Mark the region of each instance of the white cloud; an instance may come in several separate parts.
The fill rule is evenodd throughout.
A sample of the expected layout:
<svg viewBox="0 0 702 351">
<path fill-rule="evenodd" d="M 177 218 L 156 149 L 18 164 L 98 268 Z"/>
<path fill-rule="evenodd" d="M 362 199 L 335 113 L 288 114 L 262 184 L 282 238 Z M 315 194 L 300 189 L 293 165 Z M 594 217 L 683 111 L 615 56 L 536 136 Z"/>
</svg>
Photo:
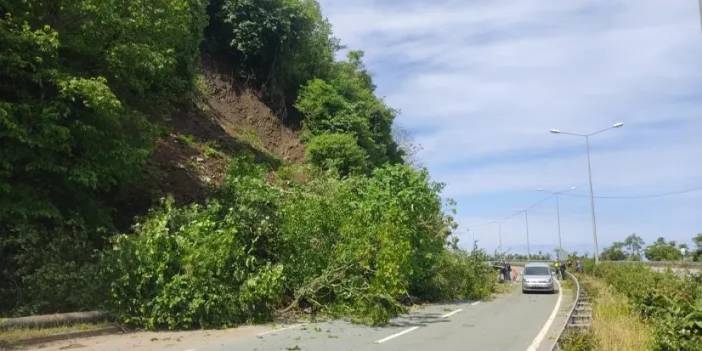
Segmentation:
<svg viewBox="0 0 702 351">
<path fill-rule="evenodd" d="M 493 193 L 505 203 L 502 212 L 487 216 L 493 218 L 511 210 L 518 193 L 542 186 L 558 188 L 573 183 L 584 184 L 584 158 L 581 141 L 545 132 L 554 127 L 584 132 L 596 130 L 619 120 L 626 122 L 625 128 L 598 136 L 594 142 L 593 159 L 597 190 L 615 194 L 666 191 L 702 184 L 702 145 L 698 136 L 702 130 L 702 41 L 698 4 L 687 0 L 598 0 L 426 1 L 322 0 L 322 7 L 345 45 L 366 51 L 368 64 L 387 102 L 403 111 L 397 123 L 412 131 L 424 150 L 418 155 L 436 179 L 448 183 L 447 194 L 459 200 L 459 212 L 475 208 L 474 197 Z M 676 224 L 661 219 L 649 226 L 683 236 L 702 229 L 702 216 L 693 216 Z M 608 217 L 605 213 L 605 228 L 630 228 L 635 216 Z M 580 227 L 587 227 L 587 215 L 576 217 Z"/>
</svg>

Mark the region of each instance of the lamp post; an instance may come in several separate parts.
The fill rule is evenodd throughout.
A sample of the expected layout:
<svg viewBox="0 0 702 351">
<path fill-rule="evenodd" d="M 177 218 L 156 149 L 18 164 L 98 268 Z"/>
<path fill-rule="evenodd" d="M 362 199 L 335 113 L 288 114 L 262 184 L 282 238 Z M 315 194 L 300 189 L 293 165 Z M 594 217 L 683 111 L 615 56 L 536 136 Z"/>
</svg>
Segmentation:
<svg viewBox="0 0 702 351">
<path fill-rule="evenodd" d="M 599 253 L 596 221 L 594 197 L 592 179 L 590 148 L 590 137 L 602 133 L 611 129 L 620 128 L 624 125 L 622 122 L 618 122 L 607 128 L 588 134 L 584 134 L 569 132 L 565 132 L 558 129 L 551 129 L 550 132 L 554 134 L 561 134 L 581 137 L 585 139 L 587 153 L 588 175 L 590 194 L 590 202 L 592 222 L 593 236 L 595 255 L 595 264 L 599 264 Z"/>
<path fill-rule="evenodd" d="M 524 209 L 523 212 L 525 216 L 526 233 L 527 249 L 527 256 L 529 262 L 531 260 L 530 249 L 529 229 L 528 214 L 528 209 Z"/>
<path fill-rule="evenodd" d="M 555 197 L 556 203 L 557 222 L 558 236 L 559 249 L 557 255 L 558 260 L 561 261 L 562 245 L 561 225 L 560 216 L 560 195 L 567 192 L 572 191 L 576 189 L 576 187 L 570 187 L 570 188 L 560 191 L 555 192 L 546 190 L 542 188 L 537 189 L 537 191 L 541 191 L 550 193 Z"/>
<path fill-rule="evenodd" d="M 502 237 L 501 222 L 498 222 L 498 251 L 502 256 Z"/>
</svg>

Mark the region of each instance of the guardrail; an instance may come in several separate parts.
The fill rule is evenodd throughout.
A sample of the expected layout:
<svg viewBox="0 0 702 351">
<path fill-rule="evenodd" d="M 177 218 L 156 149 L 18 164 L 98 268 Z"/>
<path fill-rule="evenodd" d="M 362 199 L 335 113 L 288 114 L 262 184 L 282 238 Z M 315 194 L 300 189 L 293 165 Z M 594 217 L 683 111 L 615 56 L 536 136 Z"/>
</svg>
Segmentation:
<svg viewBox="0 0 702 351">
<path fill-rule="evenodd" d="M 686 268 L 691 268 L 702 269 L 702 262 L 684 261 L 685 262 L 677 261 L 631 261 L 627 260 L 619 261 L 610 261 L 599 261 L 602 263 L 627 264 L 639 264 L 654 267 L 663 267 Z M 516 266 L 522 266 L 527 263 L 532 262 L 541 262 L 550 263 L 554 262 L 553 260 L 549 261 L 538 260 L 528 261 L 521 261 L 515 260 L 513 261 L 507 260 L 511 265 Z M 502 262 L 500 261 L 489 261 L 492 262 Z"/>
<path fill-rule="evenodd" d="M 552 349 L 554 351 L 559 351 L 560 349 L 559 343 L 572 319 L 577 307 L 580 300 L 581 294 L 581 288 L 578 280 L 576 276 L 569 272 L 566 272 L 569 276 L 575 283 L 576 289 L 576 294 L 575 299 L 571 308 L 568 314 L 568 316 L 559 333 L 555 343 Z"/>
</svg>

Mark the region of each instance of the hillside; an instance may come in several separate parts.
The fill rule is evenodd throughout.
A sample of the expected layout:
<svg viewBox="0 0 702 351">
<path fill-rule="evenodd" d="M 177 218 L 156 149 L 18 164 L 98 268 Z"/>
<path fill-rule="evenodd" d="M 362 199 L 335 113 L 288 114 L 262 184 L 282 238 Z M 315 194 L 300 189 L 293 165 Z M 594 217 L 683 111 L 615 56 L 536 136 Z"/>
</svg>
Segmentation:
<svg viewBox="0 0 702 351">
<path fill-rule="evenodd" d="M 98 309 L 107 310 L 124 324 L 150 329 L 179 329 L 221 327 L 269 320 L 281 313 L 308 312 L 348 318 L 361 323 L 379 324 L 405 309 L 403 301 L 473 298 L 489 295 L 494 284 L 483 253 L 458 251 L 451 237 L 455 225 L 440 195 L 443 185 L 432 182 L 427 171 L 409 166 L 391 132 L 397 112 L 376 95 L 373 80 L 363 64 L 363 52 L 351 50 L 345 60 L 334 59 L 340 45 L 315 0 L 134 0 L 125 7 L 121 1 L 67 0 L 36 2 L 14 0 L 0 2 L 0 262 L 0 316 Z"/>
<path fill-rule="evenodd" d="M 193 100 L 180 106 L 178 111 L 157 121 L 164 131 L 155 143 L 153 150 L 146 162 L 142 177 L 130 184 L 118 194 L 114 203 L 120 210 L 119 227 L 127 231 L 136 216 L 142 216 L 163 197 L 171 196 L 180 204 L 202 202 L 223 184 L 230 158 L 247 154 L 254 155 L 256 160 L 274 169 L 284 164 L 304 164 L 304 147 L 300 140 L 300 125 L 283 123 L 283 116 L 278 115 L 263 101 L 261 92 L 241 82 L 229 64 L 204 56 L 198 77 L 198 90 Z"/>
</svg>

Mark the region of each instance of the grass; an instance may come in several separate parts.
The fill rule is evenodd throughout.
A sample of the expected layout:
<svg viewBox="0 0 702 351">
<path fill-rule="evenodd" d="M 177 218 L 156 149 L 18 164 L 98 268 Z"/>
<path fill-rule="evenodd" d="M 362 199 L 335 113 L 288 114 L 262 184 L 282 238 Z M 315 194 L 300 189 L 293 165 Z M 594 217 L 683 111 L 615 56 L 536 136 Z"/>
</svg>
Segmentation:
<svg viewBox="0 0 702 351">
<path fill-rule="evenodd" d="M 241 127 L 235 131 L 238 138 L 256 148 L 262 150 L 266 150 L 263 144 L 261 137 L 253 130 Z"/>
<path fill-rule="evenodd" d="M 67 326 L 62 326 L 46 328 L 20 328 L 5 330 L 0 330 L 0 346 L 9 346 L 21 341 L 34 338 L 70 333 L 75 332 L 93 330 L 99 329 L 111 326 L 113 324 L 106 322 L 101 323 L 84 323 Z"/>
<path fill-rule="evenodd" d="M 590 276 L 580 275 L 580 282 L 588 292 L 592 299 L 593 311 L 592 331 L 595 341 L 594 350 L 621 351 L 634 351 L 647 350 L 651 348 L 653 339 L 653 331 L 651 327 L 642 321 L 638 315 L 631 309 L 627 299 L 624 295 L 617 293 L 603 281 Z"/>
</svg>

